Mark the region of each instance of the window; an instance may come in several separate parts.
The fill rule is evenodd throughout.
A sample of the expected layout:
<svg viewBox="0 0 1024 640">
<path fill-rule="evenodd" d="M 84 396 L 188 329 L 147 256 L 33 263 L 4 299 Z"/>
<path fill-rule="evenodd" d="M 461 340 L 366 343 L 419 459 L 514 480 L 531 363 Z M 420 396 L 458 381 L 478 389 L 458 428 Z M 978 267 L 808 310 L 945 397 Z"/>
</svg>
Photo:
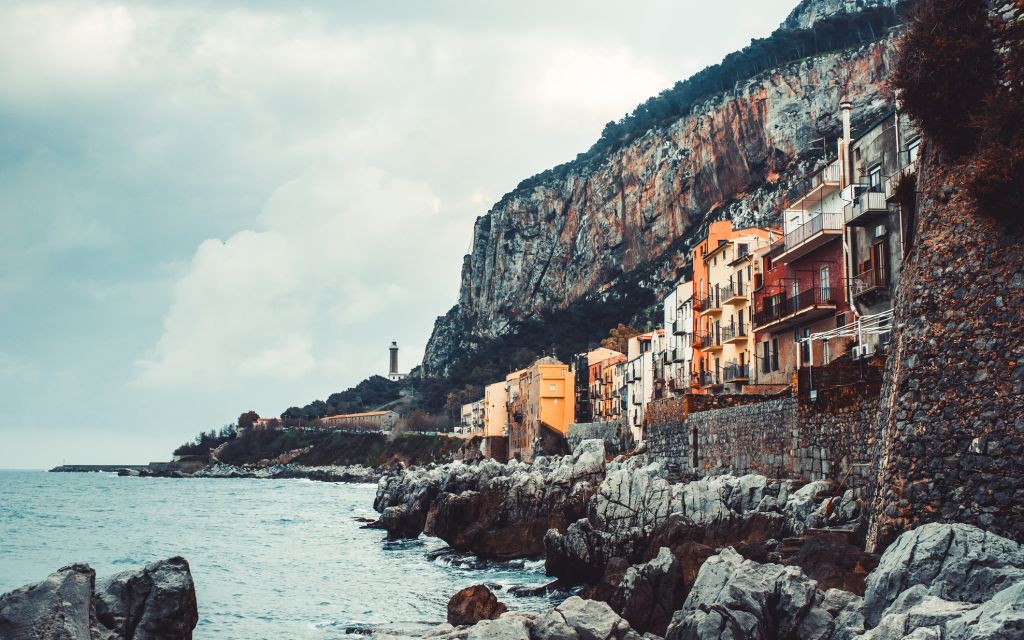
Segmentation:
<svg viewBox="0 0 1024 640">
<path fill-rule="evenodd" d="M 803 328 L 802 337 L 804 340 L 801 344 L 801 356 L 804 364 L 810 364 L 811 360 L 811 342 L 809 339 L 811 332 L 810 328 Z"/>
<path fill-rule="evenodd" d="M 763 258 L 764 271 L 768 271 L 773 269 L 773 265 L 771 256 L 766 254 Z"/>
<path fill-rule="evenodd" d="M 780 346 L 778 337 L 773 337 L 772 342 L 772 371 L 780 371 L 779 354 Z"/>
<path fill-rule="evenodd" d="M 763 354 L 761 366 L 761 371 L 766 374 L 771 371 L 771 345 L 769 341 L 765 341 L 763 344 Z"/>
<path fill-rule="evenodd" d="M 823 364 L 827 366 L 830 362 L 830 354 L 829 341 L 825 340 L 822 344 L 823 348 Z"/>
<path fill-rule="evenodd" d="M 916 161 L 918 157 L 920 144 L 920 138 L 916 138 L 909 142 L 907 150 L 907 156 L 908 164 Z"/>
<path fill-rule="evenodd" d="M 882 169 L 880 164 L 877 164 L 869 169 L 868 176 L 868 180 L 869 190 L 874 192 L 881 191 Z"/>
<path fill-rule="evenodd" d="M 819 275 L 820 279 L 821 301 L 824 302 L 831 300 L 830 287 L 830 270 L 829 266 L 821 266 Z"/>
</svg>

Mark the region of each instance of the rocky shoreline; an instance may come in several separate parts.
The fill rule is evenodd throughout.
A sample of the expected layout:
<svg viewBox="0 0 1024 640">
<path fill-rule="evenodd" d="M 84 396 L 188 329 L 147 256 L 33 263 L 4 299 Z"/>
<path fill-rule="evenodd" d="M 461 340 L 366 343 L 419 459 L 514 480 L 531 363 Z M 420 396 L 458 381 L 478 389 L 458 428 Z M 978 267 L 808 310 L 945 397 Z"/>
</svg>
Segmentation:
<svg viewBox="0 0 1024 640">
<path fill-rule="evenodd" d="M 503 465 L 490 461 L 408 469 L 386 475 L 379 483 L 375 507 L 381 515 L 375 524 L 393 538 L 435 535 L 457 550 L 489 557 L 544 557 L 547 571 L 564 586 L 582 586 L 584 599 L 574 596 L 544 616 L 499 610 L 472 626 L 445 624 L 417 636 L 380 631 L 372 637 L 383 640 L 403 637 L 560 639 L 665 637 L 671 640 L 725 638 L 805 638 L 825 640 L 919 638 L 1024 638 L 1024 550 L 1016 543 L 968 525 L 926 525 L 905 534 L 879 558 L 862 551 L 867 512 L 859 496 L 824 482 L 800 483 L 757 476 L 717 476 L 676 483 L 669 482 L 660 466 L 640 455 L 605 461 L 603 442 L 592 440 L 582 442 L 570 456 Z"/>
<path fill-rule="evenodd" d="M 324 482 L 377 483 L 383 475 L 379 469 L 355 465 L 308 466 L 293 464 L 276 464 L 268 466 L 239 466 L 221 463 L 215 463 L 201 468 L 193 473 L 188 473 L 175 469 L 121 469 L 117 471 L 119 476 L 136 477 L 195 478 L 211 478 L 234 479 L 241 478 L 264 479 L 305 479 Z"/>
</svg>

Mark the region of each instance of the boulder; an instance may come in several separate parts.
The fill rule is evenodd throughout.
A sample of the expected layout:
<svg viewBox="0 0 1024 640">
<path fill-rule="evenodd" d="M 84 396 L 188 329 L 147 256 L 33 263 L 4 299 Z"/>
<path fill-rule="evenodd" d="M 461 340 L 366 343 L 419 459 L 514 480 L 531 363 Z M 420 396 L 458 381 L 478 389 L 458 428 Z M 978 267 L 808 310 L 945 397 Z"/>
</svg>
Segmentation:
<svg viewBox="0 0 1024 640">
<path fill-rule="evenodd" d="M 577 596 L 572 596 L 539 620 L 533 628 L 533 640 L 639 640 L 640 636 L 630 628 L 629 623 L 613 611 L 607 603 L 591 600 L 586 600 Z"/>
<path fill-rule="evenodd" d="M 0 596 L 0 638 L 10 640 L 190 640 L 198 618 L 195 590 L 187 562 L 182 558 L 176 557 L 149 565 L 139 570 L 126 572 L 97 582 L 94 571 L 87 564 L 76 564 L 65 567 L 43 580 Z"/>
<path fill-rule="evenodd" d="M 192 632 L 198 621 L 198 613 L 195 589 L 187 561 L 179 556 L 153 563 L 139 570 L 127 571 L 99 581 L 96 588 L 96 615 L 101 623 L 121 637 L 131 640 L 184 640 L 191 638 Z"/>
<path fill-rule="evenodd" d="M 474 625 L 482 620 L 488 620 L 495 619 L 508 610 L 485 585 L 475 585 L 461 590 L 450 599 L 447 608 L 447 622 L 454 626 Z"/>
<path fill-rule="evenodd" d="M 41 581 L 20 588 L 0 596 L 0 638 L 7 640 L 91 640 L 91 628 L 95 626 L 95 611 L 92 604 L 92 598 L 95 581 L 95 572 L 87 564 L 73 564 L 62 568 Z"/>
<path fill-rule="evenodd" d="M 531 631 L 538 617 L 534 614 L 514 612 L 509 612 L 493 620 L 484 620 L 470 628 L 467 638 L 471 640 L 531 640 Z"/>
<path fill-rule="evenodd" d="M 868 576 L 865 597 L 865 617 L 870 627 L 878 624 L 886 610 L 908 589 L 916 585 L 924 585 L 927 594 L 950 601 L 980 603 L 990 599 L 998 592 L 1024 579 L 1024 549 L 1014 541 L 989 533 L 971 525 L 931 523 L 902 534 L 882 555 L 877 568 Z"/>
<path fill-rule="evenodd" d="M 772 638 L 799 638 L 803 640 L 828 640 L 836 626 L 832 615 L 822 607 L 824 596 L 799 568 L 748 561 L 731 549 L 726 549 L 705 562 L 682 608 L 676 612 L 667 631 L 666 640 L 768 640 Z"/>
<path fill-rule="evenodd" d="M 646 563 L 631 566 L 625 571 L 614 592 L 608 600 L 609 604 L 627 620 L 633 628 L 663 635 L 675 611 L 680 608 L 691 583 L 684 582 L 681 564 L 667 547 L 662 547 L 654 558 Z"/>
</svg>

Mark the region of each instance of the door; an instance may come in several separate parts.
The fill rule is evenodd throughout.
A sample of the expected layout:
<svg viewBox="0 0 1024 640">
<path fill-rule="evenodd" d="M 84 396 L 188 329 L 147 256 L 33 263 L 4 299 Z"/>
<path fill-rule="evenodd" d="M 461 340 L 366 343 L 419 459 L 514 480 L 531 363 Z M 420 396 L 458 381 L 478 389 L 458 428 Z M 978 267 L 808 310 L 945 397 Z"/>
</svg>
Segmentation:
<svg viewBox="0 0 1024 640">
<path fill-rule="evenodd" d="M 830 282 L 830 270 L 829 266 L 822 266 L 819 273 L 820 293 L 821 297 L 820 302 L 825 303 L 831 301 Z"/>
</svg>

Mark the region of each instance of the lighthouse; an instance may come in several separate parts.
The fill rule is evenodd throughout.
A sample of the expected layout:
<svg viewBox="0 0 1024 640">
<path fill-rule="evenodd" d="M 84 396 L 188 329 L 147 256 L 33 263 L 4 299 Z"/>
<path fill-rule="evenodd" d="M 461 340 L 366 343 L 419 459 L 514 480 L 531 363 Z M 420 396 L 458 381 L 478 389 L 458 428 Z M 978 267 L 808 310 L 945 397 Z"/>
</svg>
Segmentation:
<svg viewBox="0 0 1024 640">
<path fill-rule="evenodd" d="M 398 362 L 398 352 L 399 348 L 396 341 L 393 340 L 389 348 L 389 365 L 388 380 L 397 381 L 404 378 L 406 374 L 399 373 Z"/>
</svg>

